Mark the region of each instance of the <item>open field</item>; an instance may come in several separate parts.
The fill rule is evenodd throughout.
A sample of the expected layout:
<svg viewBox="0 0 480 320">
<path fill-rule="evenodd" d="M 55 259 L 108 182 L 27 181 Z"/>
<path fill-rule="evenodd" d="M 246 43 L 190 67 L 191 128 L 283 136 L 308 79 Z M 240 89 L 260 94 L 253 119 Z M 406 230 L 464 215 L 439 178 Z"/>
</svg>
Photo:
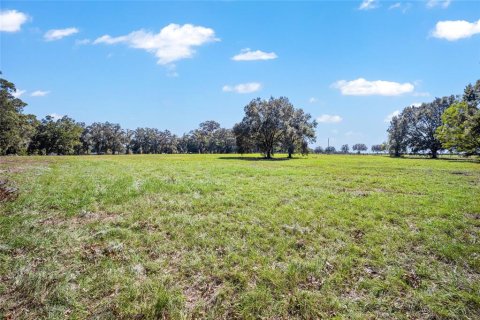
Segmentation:
<svg viewBox="0 0 480 320">
<path fill-rule="evenodd" d="M 10 194 L 0 204 L 0 316 L 16 319 L 60 318 L 145 319 L 157 318 L 266 319 L 333 317 L 359 319 L 436 319 L 447 318 L 470 319 L 480 318 L 480 163 L 456 160 L 395 159 L 381 156 L 313 156 L 284 161 L 262 161 L 230 155 L 137 155 L 131 156 L 35 157 L 0 157 L 0 180 L 8 180 L 8 186 L 18 188 L 18 194 Z"/>
</svg>

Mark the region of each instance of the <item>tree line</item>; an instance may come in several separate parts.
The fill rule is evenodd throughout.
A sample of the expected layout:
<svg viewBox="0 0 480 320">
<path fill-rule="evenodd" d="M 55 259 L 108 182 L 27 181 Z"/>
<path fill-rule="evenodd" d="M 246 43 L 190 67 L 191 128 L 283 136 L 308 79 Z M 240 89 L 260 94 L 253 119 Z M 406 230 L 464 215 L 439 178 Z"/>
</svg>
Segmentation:
<svg viewBox="0 0 480 320">
<path fill-rule="evenodd" d="M 463 154 L 467 156 L 480 154 L 480 79 L 474 85 L 468 84 L 465 88 L 462 96 L 451 95 L 440 98 L 436 98 L 431 102 L 423 103 L 419 106 L 408 106 L 397 116 L 393 116 L 388 129 L 388 143 L 390 155 L 397 157 L 407 153 L 428 153 L 432 158 L 436 158 L 439 152 L 446 150 Z"/>
<path fill-rule="evenodd" d="M 245 108 L 245 118 L 231 129 L 221 127 L 219 123 L 211 120 L 200 123 L 199 127 L 181 136 L 177 136 L 169 131 L 152 128 L 123 129 L 119 124 L 107 122 L 98 122 L 88 125 L 65 116 L 58 119 L 51 116 L 38 120 L 34 115 L 22 113 L 27 104 L 15 96 L 16 89 L 14 84 L 5 79 L 0 79 L 0 155 L 16 154 L 43 155 L 123 154 L 196 153 L 243 153 L 258 152 L 269 158 L 278 152 L 287 153 L 289 157 L 298 152 L 305 154 L 309 151 L 308 144 L 315 141 L 315 132 L 316 122 L 301 109 L 295 109 L 286 97 L 272 98 L 268 100 L 254 99 Z"/>
<path fill-rule="evenodd" d="M 218 122 L 210 120 L 200 123 L 199 127 L 181 136 L 176 135 L 167 130 L 152 128 L 123 129 L 119 124 L 98 121 L 88 126 L 67 116 L 58 119 L 48 115 L 39 121 L 34 115 L 22 113 L 27 104 L 15 96 L 16 89 L 14 84 L 5 79 L 0 78 L 0 155 L 17 154 L 45 155 L 98 154 L 121 154 L 196 153 L 262 153 L 267 159 L 272 157 L 277 153 L 287 153 L 289 158 L 296 153 L 307 154 L 312 151 L 316 153 L 350 153 L 349 144 L 342 145 L 338 152 L 332 145 L 324 149 L 319 146 L 312 150 L 308 146 L 316 141 L 315 130 L 317 124 L 310 115 L 299 108 L 295 108 L 287 97 L 264 99 L 256 98 L 244 107 L 244 118 L 232 128 L 222 128 Z M 388 142 L 371 146 L 371 151 L 375 153 L 389 152 L 393 157 L 408 153 L 425 153 L 434 158 L 444 150 L 470 155 L 480 155 L 480 79 L 474 84 L 467 85 L 462 96 L 446 96 L 418 106 L 408 106 L 399 115 L 392 118 L 388 131 Z M 360 153 L 367 151 L 368 147 L 361 142 L 352 146 L 353 152 Z"/>
<path fill-rule="evenodd" d="M 368 151 L 367 145 L 363 143 L 357 143 L 352 146 L 352 149 L 349 148 L 351 147 L 347 144 L 342 145 L 338 151 L 334 146 L 329 146 L 324 149 L 323 147 L 319 146 L 315 147 L 313 151 L 318 154 L 347 154 L 351 153 L 351 149 L 355 153 L 360 154 L 360 153 Z M 378 154 L 379 153 L 385 153 L 388 149 L 388 143 L 384 142 L 385 143 L 372 145 L 370 148 L 371 152 Z"/>
</svg>

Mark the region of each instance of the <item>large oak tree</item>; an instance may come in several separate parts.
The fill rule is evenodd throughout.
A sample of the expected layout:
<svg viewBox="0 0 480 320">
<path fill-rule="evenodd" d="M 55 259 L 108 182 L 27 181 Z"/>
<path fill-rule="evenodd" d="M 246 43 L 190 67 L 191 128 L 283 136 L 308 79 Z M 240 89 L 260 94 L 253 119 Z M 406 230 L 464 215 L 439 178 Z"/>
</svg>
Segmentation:
<svg viewBox="0 0 480 320">
<path fill-rule="evenodd" d="M 311 121 L 311 116 L 304 113 L 302 109 L 296 109 L 286 97 L 274 98 L 272 97 L 268 100 L 263 100 L 259 98 L 252 100 L 244 109 L 245 115 L 241 122 L 235 125 L 233 130 L 235 134 L 239 152 L 243 153 L 258 150 L 267 158 L 271 158 L 275 153 L 277 148 L 282 148 L 291 156 L 296 150 L 301 149 L 303 154 L 308 152 L 308 143 L 315 141 L 315 134 L 314 130 L 317 125 L 315 121 Z"/>
</svg>

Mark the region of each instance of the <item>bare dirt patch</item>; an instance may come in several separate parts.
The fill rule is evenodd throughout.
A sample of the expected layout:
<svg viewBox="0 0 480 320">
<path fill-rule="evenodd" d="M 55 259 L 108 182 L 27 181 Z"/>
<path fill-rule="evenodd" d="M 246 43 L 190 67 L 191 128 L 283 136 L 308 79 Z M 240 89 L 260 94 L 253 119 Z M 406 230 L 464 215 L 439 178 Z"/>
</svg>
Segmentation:
<svg viewBox="0 0 480 320">
<path fill-rule="evenodd" d="M 217 278 L 213 278 L 208 281 L 202 281 L 195 284 L 187 287 L 184 291 L 184 295 L 186 298 L 186 307 L 188 310 L 192 310 L 196 307 L 201 300 L 207 305 L 213 305 L 218 294 L 220 289 L 222 288 L 222 284 L 221 280 Z"/>
<path fill-rule="evenodd" d="M 469 213 L 465 215 L 467 216 L 465 217 L 476 220 L 480 220 L 480 213 Z"/>
<path fill-rule="evenodd" d="M 47 218 L 40 221 L 40 224 L 47 226 L 52 225 L 56 225 L 61 226 L 66 225 L 72 228 L 77 227 L 81 225 L 87 225 L 93 223 L 99 222 L 104 223 L 111 223 L 115 222 L 119 219 L 119 215 L 115 213 L 107 212 L 103 211 L 95 212 L 82 211 L 81 213 L 73 217 L 51 216 Z"/>
<path fill-rule="evenodd" d="M 20 173 L 28 170 L 37 168 L 40 169 L 46 168 L 53 161 L 43 159 L 41 160 L 33 158 L 25 157 L 0 157 L 0 173 Z"/>
<path fill-rule="evenodd" d="M 18 195 L 18 189 L 14 187 L 10 186 L 7 180 L 0 180 L 0 202 L 12 201 L 15 200 Z"/>
</svg>

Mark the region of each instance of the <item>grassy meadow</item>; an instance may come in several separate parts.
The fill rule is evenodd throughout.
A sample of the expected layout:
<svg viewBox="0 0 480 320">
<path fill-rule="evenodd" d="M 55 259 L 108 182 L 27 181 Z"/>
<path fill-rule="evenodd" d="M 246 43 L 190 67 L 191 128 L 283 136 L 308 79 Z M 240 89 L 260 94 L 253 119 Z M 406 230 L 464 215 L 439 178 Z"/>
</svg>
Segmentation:
<svg viewBox="0 0 480 320">
<path fill-rule="evenodd" d="M 268 161 L 234 155 L 126 155 L 122 156 L 0 157 L 0 180 L 17 192 L 5 196 L 0 205 L 0 317 L 15 319 L 285 319 L 347 318 L 352 319 L 480 319 L 480 163 L 456 159 L 395 159 L 383 156 L 325 155 Z"/>
</svg>

